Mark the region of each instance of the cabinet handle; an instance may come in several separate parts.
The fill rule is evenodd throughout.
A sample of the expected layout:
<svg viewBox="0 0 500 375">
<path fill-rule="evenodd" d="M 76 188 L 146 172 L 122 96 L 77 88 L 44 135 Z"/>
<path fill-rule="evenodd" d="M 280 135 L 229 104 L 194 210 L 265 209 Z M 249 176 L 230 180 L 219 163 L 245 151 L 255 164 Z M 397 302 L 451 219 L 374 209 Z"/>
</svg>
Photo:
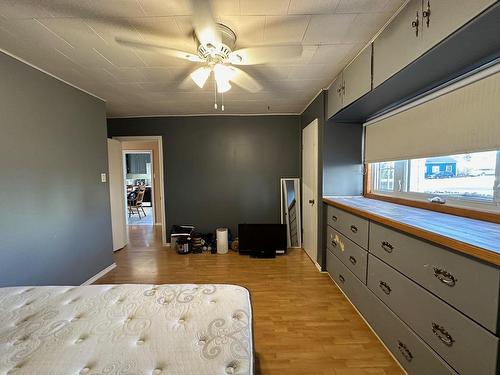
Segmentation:
<svg viewBox="0 0 500 375">
<path fill-rule="evenodd" d="M 434 276 L 440 281 L 446 285 L 450 287 L 451 287 L 455 286 L 457 279 L 450 273 L 443 269 L 438 268 L 434 267 Z"/>
<path fill-rule="evenodd" d="M 448 346 L 452 346 L 455 341 L 450 334 L 446 331 L 444 327 L 437 324 L 433 322 L 432 325 L 432 330 L 435 335 L 446 345 Z"/>
<path fill-rule="evenodd" d="M 427 28 L 429 28 L 430 22 L 431 11 L 430 0 L 428 0 L 427 3 L 427 9 L 422 12 L 422 19 L 426 19 L 426 24 Z"/>
<path fill-rule="evenodd" d="M 337 216 L 333 215 L 332 217 L 332 221 L 336 222 L 338 220 Z"/>
<path fill-rule="evenodd" d="M 350 262 L 354 265 L 356 265 L 357 261 L 353 256 L 350 256 L 349 258 Z"/>
<path fill-rule="evenodd" d="M 411 352 L 407 347 L 405 344 L 400 341 L 398 341 L 398 348 L 401 353 L 405 359 L 409 362 L 411 362 L 413 358 L 413 356 Z"/>
<path fill-rule="evenodd" d="M 350 228 L 353 233 L 357 233 L 358 232 L 358 228 L 354 225 L 351 225 Z"/>
<path fill-rule="evenodd" d="M 345 282 L 345 278 L 340 274 L 339 275 L 339 281 L 343 283 Z"/>
<path fill-rule="evenodd" d="M 415 34 L 417 38 L 418 37 L 419 29 L 419 23 L 420 25 L 419 17 L 419 13 L 417 10 L 415 19 L 411 24 L 412 28 L 416 29 L 415 30 Z"/>
<path fill-rule="evenodd" d="M 382 243 L 381 241 L 381 246 L 386 252 L 391 253 L 393 252 L 394 248 L 389 242 L 385 241 L 383 241 Z"/>
<path fill-rule="evenodd" d="M 387 295 L 389 295 L 391 293 L 391 289 L 387 283 L 383 281 L 380 281 L 379 284 L 380 289 Z"/>
</svg>

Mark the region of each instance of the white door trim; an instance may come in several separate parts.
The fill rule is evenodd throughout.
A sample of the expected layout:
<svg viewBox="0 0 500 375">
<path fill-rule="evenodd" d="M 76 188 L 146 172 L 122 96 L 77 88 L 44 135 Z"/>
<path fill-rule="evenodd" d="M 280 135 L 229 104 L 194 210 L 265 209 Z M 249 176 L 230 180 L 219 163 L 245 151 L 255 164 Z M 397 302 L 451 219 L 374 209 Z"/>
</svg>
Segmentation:
<svg viewBox="0 0 500 375">
<path fill-rule="evenodd" d="M 111 138 L 116 139 L 122 141 L 156 141 L 158 145 L 159 155 L 159 180 L 161 196 L 159 197 L 160 201 L 161 216 L 162 238 L 162 242 L 163 246 L 170 246 L 167 242 L 167 226 L 165 210 L 165 195 L 164 170 L 163 147 L 163 136 L 120 136 Z"/>
</svg>

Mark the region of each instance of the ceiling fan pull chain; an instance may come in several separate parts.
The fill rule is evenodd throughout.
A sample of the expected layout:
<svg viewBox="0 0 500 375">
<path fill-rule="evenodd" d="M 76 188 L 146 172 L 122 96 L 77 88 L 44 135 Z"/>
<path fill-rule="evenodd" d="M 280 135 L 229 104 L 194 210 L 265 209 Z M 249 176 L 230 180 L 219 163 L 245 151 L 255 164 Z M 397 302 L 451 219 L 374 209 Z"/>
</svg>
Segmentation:
<svg viewBox="0 0 500 375">
<path fill-rule="evenodd" d="M 214 78 L 214 109 L 217 110 L 217 83 Z"/>
<path fill-rule="evenodd" d="M 224 93 L 221 93 L 221 111 L 224 111 Z"/>
</svg>

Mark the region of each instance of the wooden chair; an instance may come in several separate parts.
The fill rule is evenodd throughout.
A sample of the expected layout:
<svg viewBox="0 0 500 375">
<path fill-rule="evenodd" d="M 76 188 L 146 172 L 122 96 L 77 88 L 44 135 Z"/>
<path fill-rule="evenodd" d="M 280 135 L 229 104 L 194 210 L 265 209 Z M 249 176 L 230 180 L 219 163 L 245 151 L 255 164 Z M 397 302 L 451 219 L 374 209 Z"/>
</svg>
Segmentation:
<svg viewBox="0 0 500 375">
<path fill-rule="evenodd" d="M 138 189 L 137 196 L 134 200 L 129 200 L 128 203 L 128 207 L 129 217 L 133 214 L 135 214 L 134 209 L 136 210 L 138 215 L 139 215 L 139 219 L 141 219 L 141 215 L 140 211 L 141 209 L 145 217 L 147 215 L 146 214 L 143 207 L 143 200 L 145 192 L 146 189 L 144 185 L 140 185 Z"/>
</svg>

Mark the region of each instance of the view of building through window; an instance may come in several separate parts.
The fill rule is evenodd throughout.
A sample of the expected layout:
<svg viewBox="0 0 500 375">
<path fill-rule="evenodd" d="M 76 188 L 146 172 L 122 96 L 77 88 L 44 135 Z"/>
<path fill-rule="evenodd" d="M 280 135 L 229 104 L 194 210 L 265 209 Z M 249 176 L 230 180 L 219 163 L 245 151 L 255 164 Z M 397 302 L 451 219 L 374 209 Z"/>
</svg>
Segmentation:
<svg viewBox="0 0 500 375">
<path fill-rule="evenodd" d="M 385 193 L 408 194 L 420 194 L 424 197 L 431 196 L 439 196 L 462 200 L 473 200 L 487 202 L 500 202 L 500 151 L 483 152 L 405 160 L 376 163 L 372 164 L 372 190 Z"/>
</svg>

